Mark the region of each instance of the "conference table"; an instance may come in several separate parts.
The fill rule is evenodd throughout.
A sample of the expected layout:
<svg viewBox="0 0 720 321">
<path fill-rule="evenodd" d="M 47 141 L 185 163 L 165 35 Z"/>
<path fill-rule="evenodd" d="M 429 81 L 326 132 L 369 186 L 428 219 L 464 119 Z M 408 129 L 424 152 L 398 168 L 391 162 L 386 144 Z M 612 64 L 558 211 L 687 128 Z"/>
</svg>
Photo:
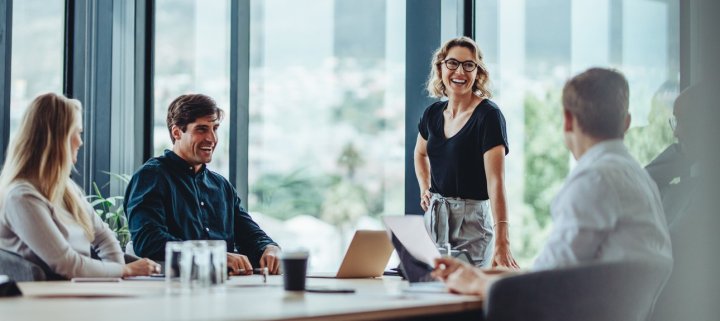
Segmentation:
<svg viewBox="0 0 720 321">
<path fill-rule="evenodd" d="M 392 276 L 370 279 L 331 279 L 307 278 L 307 287 L 352 288 L 355 293 L 300 293 L 283 291 L 282 276 L 270 276 L 264 284 L 261 275 L 231 277 L 223 288 L 195 289 L 181 293 L 169 292 L 163 279 L 147 280 L 123 280 L 119 282 L 99 282 L 77 283 L 66 281 L 34 282 L 18 283 L 24 296 L 11 298 L 0 298 L 0 319 L 4 321 L 21 320 L 94 320 L 150 321 L 171 320 L 391 320 L 402 319 L 443 320 L 482 319 L 482 301 L 479 297 L 458 295 L 447 293 L 427 293 L 409 290 L 409 284 L 398 277 Z"/>
</svg>

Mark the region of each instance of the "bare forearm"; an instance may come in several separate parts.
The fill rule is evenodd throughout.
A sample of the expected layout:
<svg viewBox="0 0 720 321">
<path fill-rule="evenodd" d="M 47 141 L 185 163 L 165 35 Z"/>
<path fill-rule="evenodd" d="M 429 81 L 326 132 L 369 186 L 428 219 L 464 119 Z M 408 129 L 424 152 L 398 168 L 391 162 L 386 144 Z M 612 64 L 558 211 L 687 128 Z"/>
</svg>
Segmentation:
<svg viewBox="0 0 720 321">
<path fill-rule="evenodd" d="M 421 195 L 430 188 L 430 164 L 429 159 L 427 153 L 427 141 L 418 135 L 414 151 L 414 164 L 416 176 L 420 189 Z"/>
<path fill-rule="evenodd" d="M 430 167 L 429 160 L 424 156 L 416 154 L 414 158 L 415 171 L 421 193 L 429 189 L 430 185 Z"/>
<path fill-rule="evenodd" d="M 490 200 L 494 221 L 494 228 L 496 236 L 496 245 L 509 244 L 508 220 L 507 211 L 507 205 L 504 184 L 501 182 L 494 182 L 489 186 L 489 192 Z"/>
</svg>

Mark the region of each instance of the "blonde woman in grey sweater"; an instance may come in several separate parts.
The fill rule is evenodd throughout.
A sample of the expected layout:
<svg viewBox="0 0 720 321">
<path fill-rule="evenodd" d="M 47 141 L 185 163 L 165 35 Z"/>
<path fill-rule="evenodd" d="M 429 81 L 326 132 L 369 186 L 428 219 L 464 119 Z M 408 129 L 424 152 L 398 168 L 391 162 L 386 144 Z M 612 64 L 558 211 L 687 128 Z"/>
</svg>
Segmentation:
<svg viewBox="0 0 720 321">
<path fill-rule="evenodd" d="M 142 259 L 125 265 L 123 254 L 113 232 L 95 215 L 91 206 L 83 197 L 81 189 L 69 178 L 78 154 L 82 141 L 82 118 L 80 101 L 49 93 L 38 97 L 31 103 L 22 120 L 19 130 L 10 145 L 0 177 L 0 248 L 17 254 L 34 263 L 47 266 L 55 273 L 65 278 L 82 277 L 119 277 L 147 275 L 159 270 L 159 265 L 148 259 Z M 101 260 L 92 259 L 90 255 L 91 246 L 96 249 Z"/>
</svg>

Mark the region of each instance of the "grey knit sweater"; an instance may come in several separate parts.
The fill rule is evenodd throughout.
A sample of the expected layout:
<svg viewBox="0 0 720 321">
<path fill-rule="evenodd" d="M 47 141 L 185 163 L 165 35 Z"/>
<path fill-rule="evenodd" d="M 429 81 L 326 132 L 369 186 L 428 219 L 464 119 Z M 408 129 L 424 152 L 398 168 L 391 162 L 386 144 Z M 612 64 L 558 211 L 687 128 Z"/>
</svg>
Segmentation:
<svg viewBox="0 0 720 321">
<path fill-rule="evenodd" d="M 82 228 L 65 208 L 50 203 L 34 186 L 27 182 L 16 182 L 7 188 L 0 212 L 0 248 L 16 253 L 35 263 L 44 263 L 56 273 L 67 278 L 78 277 L 121 277 L 124 263 L 123 254 L 113 232 L 108 227 L 94 212 L 89 203 L 84 202 L 85 213 L 91 216 L 95 238 L 92 243 L 87 239 Z M 95 247 L 102 261 L 90 258 L 91 245 Z"/>
</svg>

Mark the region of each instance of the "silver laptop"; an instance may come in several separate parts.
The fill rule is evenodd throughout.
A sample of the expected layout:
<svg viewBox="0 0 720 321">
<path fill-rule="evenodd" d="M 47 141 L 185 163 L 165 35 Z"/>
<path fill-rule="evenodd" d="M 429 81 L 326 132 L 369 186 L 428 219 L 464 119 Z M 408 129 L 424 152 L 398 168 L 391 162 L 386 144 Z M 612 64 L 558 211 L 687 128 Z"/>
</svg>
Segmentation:
<svg viewBox="0 0 720 321">
<path fill-rule="evenodd" d="M 392 253 L 393 247 L 386 231 L 357 230 L 346 252 L 340 267 L 336 273 L 309 273 L 306 277 L 315 278 L 369 278 L 382 276 Z"/>
</svg>

